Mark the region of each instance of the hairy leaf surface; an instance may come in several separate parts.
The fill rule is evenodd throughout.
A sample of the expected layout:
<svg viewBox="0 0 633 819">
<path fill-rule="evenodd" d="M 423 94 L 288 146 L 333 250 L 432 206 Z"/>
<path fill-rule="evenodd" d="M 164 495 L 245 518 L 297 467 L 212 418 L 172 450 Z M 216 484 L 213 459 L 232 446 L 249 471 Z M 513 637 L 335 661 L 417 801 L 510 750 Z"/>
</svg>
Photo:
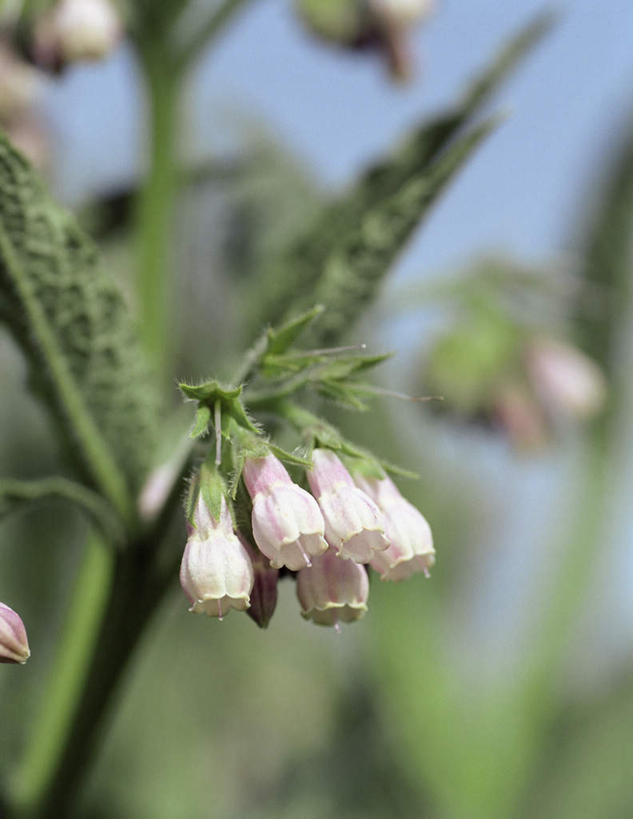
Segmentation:
<svg viewBox="0 0 633 819">
<path fill-rule="evenodd" d="M 433 173 L 434 166 L 468 126 L 501 83 L 550 26 L 550 16 L 544 15 L 538 17 L 504 46 L 498 55 L 469 88 L 465 95 L 454 107 L 423 123 L 391 154 L 368 169 L 348 191 L 322 208 L 307 227 L 264 271 L 261 278 L 262 285 L 253 305 L 259 322 L 268 321 L 275 323 L 304 306 L 302 302 L 297 303 L 297 294 L 314 293 L 331 258 L 338 255 L 340 244 L 358 240 L 360 222 L 367 224 L 366 217 L 380 207 L 392 209 L 397 198 L 402 202 L 410 193 L 409 182 L 424 173 Z M 308 302 L 313 304 L 318 300 L 313 296 Z"/>
<path fill-rule="evenodd" d="M 130 490 L 139 485 L 151 454 L 156 403 L 128 312 L 118 288 L 99 266 L 98 255 L 91 241 L 80 231 L 71 215 L 52 202 L 33 170 L 0 134 L 0 317 L 8 326 L 29 361 L 32 387 L 44 398 L 58 420 L 71 447 L 72 454 L 90 480 L 123 514 L 131 505 Z"/>
</svg>

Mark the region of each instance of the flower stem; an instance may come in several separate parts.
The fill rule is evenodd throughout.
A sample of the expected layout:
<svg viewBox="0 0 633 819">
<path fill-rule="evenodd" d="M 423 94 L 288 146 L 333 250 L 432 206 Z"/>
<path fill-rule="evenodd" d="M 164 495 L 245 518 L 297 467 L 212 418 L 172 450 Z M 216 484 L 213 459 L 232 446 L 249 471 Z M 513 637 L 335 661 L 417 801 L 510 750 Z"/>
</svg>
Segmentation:
<svg viewBox="0 0 633 819">
<path fill-rule="evenodd" d="M 68 739 L 77 701 L 86 679 L 86 668 L 93 650 L 102 614 L 105 608 L 112 575 L 114 553 L 94 534 L 89 540 L 78 575 L 60 646 L 52 668 L 41 714 L 35 720 L 27 750 L 13 783 L 13 804 L 20 815 L 34 815 L 42 794 L 50 786 L 61 751 Z"/>
<path fill-rule="evenodd" d="M 182 75 L 173 65 L 173 61 L 163 44 L 147 42 L 138 49 L 147 85 L 149 112 L 149 164 L 147 176 L 137 204 L 137 235 L 138 249 L 136 289 L 141 337 L 147 353 L 158 375 L 166 382 L 170 375 L 173 352 L 170 341 L 175 336 L 170 326 L 174 313 L 170 308 L 172 293 L 170 270 L 171 264 L 170 254 L 174 205 L 178 184 L 176 155 L 178 101 Z"/>
</svg>

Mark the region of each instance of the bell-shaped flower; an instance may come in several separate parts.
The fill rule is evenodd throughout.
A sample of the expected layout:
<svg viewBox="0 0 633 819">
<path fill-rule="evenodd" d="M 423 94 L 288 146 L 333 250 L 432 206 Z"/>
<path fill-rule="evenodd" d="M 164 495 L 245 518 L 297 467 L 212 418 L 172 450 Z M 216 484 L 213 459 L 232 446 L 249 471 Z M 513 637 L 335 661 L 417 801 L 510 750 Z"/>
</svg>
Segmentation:
<svg viewBox="0 0 633 819">
<path fill-rule="evenodd" d="M 46 65 L 83 60 L 99 60 L 108 55 L 114 48 L 120 39 L 122 32 L 121 20 L 111 0 L 59 0 L 39 21 L 35 36 L 35 50 L 38 61 Z"/>
<path fill-rule="evenodd" d="M 339 622 L 350 622 L 360 618 L 366 612 L 369 587 L 367 572 L 363 566 L 351 560 L 344 560 L 338 557 L 334 549 L 330 548 L 323 554 L 314 558 L 311 566 L 300 570 L 297 575 L 297 594 L 301 607 L 302 616 L 320 625 L 338 626 Z"/>
<path fill-rule="evenodd" d="M 253 569 L 248 553 L 233 530 L 232 518 L 225 499 L 223 497 L 219 519 L 214 520 L 200 492 L 197 500 L 190 533 L 182 559 L 180 574 L 181 585 L 191 604 L 190 612 L 203 613 L 221 618 L 231 609 L 246 610 L 250 604 L 250 595 L 254 581 Z"/>
<path fill-rule="evenodd" d="M 274 455 L 270 454 L 262 458 L 247 458 L 243 470 L 244 481 L 253 502 L 252 519 L 253 536 L 262 553 L 269 558 L 271 567 L 277 569 L 285 566 L 292 570 L 298 570 L 310 564 L 311 558 L 324 552 L 327 546 L 324 536 L 324 521 L 317 502 L 309 493 L 294 483 L 282 463 Z"/>
<path fill-rule="evenodd" d="M 356 475 L 356 482 L 376 503 L 383 512 L 385 519 L 385 532 L 389 542 L 389 547 L 383 551 L 376 553 L 369 565 L 380 574 L 382 579 L 396 581 L 405 579 L 415 572 L 422 572 L 428 576 L 429 569 L 435 564 L 435 553 L 430 526 L 422 514 L 408 501 L 403 497 L 391 479 L 387 477 L 381 479 L 369 478 Z"/>
<path fill-rule="evenodd" d="M 377 18 L 397 26 L 410 26 L 421 20 L 425 19 L 434 9 L 434 0 L 369 0 L 370 9 Z"/>
<path fill-rule="evenodd" d="M 388 541 L 385 536 L 383 514 L 367 494 L 357 487 L 348 471 L 333 451 L 325 449 L 315 449 L 313 453 L 313 464 L 307 475 L 310 486 L 317 500 L 325 521 L 325 537 L 340 557 L 362 563 L 368 563 L 375 554 L 388 546 Z"/>
<path fill-rule="evenodd" d="M 24 664 L 30 658 L 30 651 L 26 631 L 22 620 L 16 612 L 4 603 L 0 603 L 0 663 Z"/>
<path fill-rule="evenodd" d="M 606 383 L 604 375 L 596 363 L 579 350 L 568 344 L 547 338 L 534 340 L 529 346 L 527 352 L 527 368 L 529 377 L 535 391 L 543 403 L 545 408 L 554 414 L 582 420 L 590 417 L 601 409 L 606 399 Z"/>
</svg>

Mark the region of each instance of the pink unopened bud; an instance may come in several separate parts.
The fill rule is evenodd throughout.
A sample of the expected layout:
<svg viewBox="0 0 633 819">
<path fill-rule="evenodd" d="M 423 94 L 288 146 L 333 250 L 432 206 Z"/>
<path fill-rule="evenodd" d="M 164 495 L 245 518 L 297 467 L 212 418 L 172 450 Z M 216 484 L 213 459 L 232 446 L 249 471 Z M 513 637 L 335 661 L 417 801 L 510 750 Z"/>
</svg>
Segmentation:
<svg viewBox="0 0 633 819">
<path fill-rule="evenodd" d="M 350 474 L 337 456 L 331 450 L 315 449 L 313 453 L 313 465 L 307 474 L 311 489 L 317 500 L 325 521 L 325 537 L 329 544 L 335 548 L 340 557 L 362 563 L 370 562 L 376 552 L 386 548 L 388 544 L 384 531 L 384 519 L 382 513 L 368 495 L 356 486 Z"/>
<path fill-rule="evenodd" d="M 0 603 L 0 663 L 24 664 L 30 658 L 30 651 L 25 627 L 19 615 L 7 605 Z"/>
<path fill-rule="evenodd" d="M 285 566 L 292 570 L 298 570 L 309 565 L 311 558 L 324 552 L 327 547 L 324 537 L 324 520 L 318 505 L 314 498 L 305 490 L 293 483 L 283 464 L 274 455 L 270 454 L 263 458 L 247 458 L 243 473 L 244 481 L 253 502 L 252 521 L 254 539 L 262 552 L 268 557 L 273 568 Z"/>
<path fill-rule="evenodd" d="M 203 613 L 221 618 L 231 609 L 246 610 L 250 604 L 250 594 L 254 581 L 253 568 L 246 550 L 234 532 L 231 516 L 223 497 L 219 520 L 213 520 L 200 492 L 195 508 L 192 531 L 188 539 L 181 563 L 180 576 L 181 585 L 191 604 L 190 612 Z"/>
<path fill-rule="evenodd" d="M 350 622 L 360 618 L 366 612 L 369 587 L 367 573 L 363 566 L 350 560 L 344 560 L 337 556 L 335 550 L 331 548 L 324 554 L 314 558 L 312 565 L 299 571 L 297 575 L 297 595 L 301 605 L 302 616 L 320 625 L 337 626 L 339 622 Z"/>
<path fill-rule="evenodd" d="M 356 482 L 377 504 L 385 516 L 385 532 L 390 544 L 386 550 L 376 553 L 370 564 L 380 574 L 382 579 L 396 581 L 405 579 L 415 572 L 423 572 L 428 576 L 429 569 L 436 563 L 431 530 L 428 523 L 421 513 L 408 501 L 404 498 L 390 478 L 376 479 L 356 476 Z"/>
<path fill-rule="evenodd" d="M 583 420 L 593 415 L 603 406 L 606 395 L 606 385 L 604 376 L 597 364 L 573 346 L 550 339 L 543 338 L 532 343 L 527 352 L 527 364 L 529 376 L 536 393 L 541 399 L 546 408 L 554 412 Z"/>
<path fill-rule="evenodd" d="M 494 400 L 493 409 L 495 417 L 508 435 L 511 441 L 518 449 L 533 451 L 545 446 L 548 436 L 547 421 L 543 409 L 535 398 L 524 385 L 513 383 L 508 383 L 501 388 Z"/>
<path fill-rule="evenodd" d="M 73 62 L 81 60 L 99 60 L 108 55 L 119 41 L 121 34 L 121 22 L 115 9 L 109 0 L 59 0 L 47 16 L 43 17 L 36 32 L 36 53 L 39 61 L 45 64 L 55 64 L 59 62 Z"/>
<path fill-rule="evenodd" d="M 278 595 L 277 590 L 279 574 L 279 570 L 271 568 L 269 560 L 260 551 L 247 541 L 245 537 L 238 532 L 238 537 L 250 557 L 254 572 L 254 585 L 250 596 L 251 604 L 246 613 L 262 628 L 267 627 L 276 608 Z"/>
<path fill-rule="evenodd" d="M 433 0 L 369 0 L 370 7 L 373 14 L 379 19 L 385 22 L 400 26 L 410 26 L 420 21 L 430 15 L 434 8 L 434 4 Z"/>
</svg>

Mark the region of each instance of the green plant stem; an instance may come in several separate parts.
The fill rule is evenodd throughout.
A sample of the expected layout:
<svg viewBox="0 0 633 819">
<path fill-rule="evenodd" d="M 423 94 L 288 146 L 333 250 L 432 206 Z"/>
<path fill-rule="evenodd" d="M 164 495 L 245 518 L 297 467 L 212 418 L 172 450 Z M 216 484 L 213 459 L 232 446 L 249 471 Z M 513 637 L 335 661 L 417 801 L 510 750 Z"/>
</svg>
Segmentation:
<svg viewBox="0 0 633 819">
<path fill-rule="evenodd" d="M 42 792 L 48 788 L 53 778 L 60 750 L 68 740 L 73 717 L 80 694 L 86 680 L 86 668 L 94 649 L 95 642 L 111 585 L 114 553 L 94 534 L 88 541 L 82 563 L 76 579 L 74 592 L 57 655 L 50 674 L 50 680 L 41 713 L 34 722 L 32 734 L 20 767 L 13 782 L 12 801 L 19 815 L 34 815 Z"/>
<path fill-rule="evenodd" d="M 139 197 L 136 215 L 138 250 L 136 289 L 141 337 L 146 351 L 158 375 L 167 384 L 170 374 L 173 350 L 169 340 L 175 336 L 170 325 L 174 312 L 170 308 L 173 296 L 170 273 L 174 203 L 178 188 L 176 145 L 177 141 L 178 103 L 182 74 L 176 69 L 167 49 L 159 44 L 148 43 L 138 47 L 147 85 L 149 112 L 150 156 L 147 176 Z"/>
<path fill-rule="evenodd" d="M 55 703 L 48 702 L 43 720 L 37 725 L 30 753 L 17 781 L 14 796 L 15 816 L 21 819 L 63 819 L 75 815 L 76 800 L 93 761 L 118 685 L 149 620 L 157 608 L 173 577 L 173 561 L 159 571 L 153 564 L 153 556 L 146 541 L 122 553 L 104 552 L 113 558 L 106 571 L 99 563 L 84 566 L 79 581 L 84 583 L 73 605 L 73 615 L 65 636 L 66 652 L 61 652 L 55 671 L 60 673 L 60 679 L 54 683 L 52 693 L 57 695 Z M 100 582 L 102 587 L 98 605 L 93 604 Z"/>
</svg>

